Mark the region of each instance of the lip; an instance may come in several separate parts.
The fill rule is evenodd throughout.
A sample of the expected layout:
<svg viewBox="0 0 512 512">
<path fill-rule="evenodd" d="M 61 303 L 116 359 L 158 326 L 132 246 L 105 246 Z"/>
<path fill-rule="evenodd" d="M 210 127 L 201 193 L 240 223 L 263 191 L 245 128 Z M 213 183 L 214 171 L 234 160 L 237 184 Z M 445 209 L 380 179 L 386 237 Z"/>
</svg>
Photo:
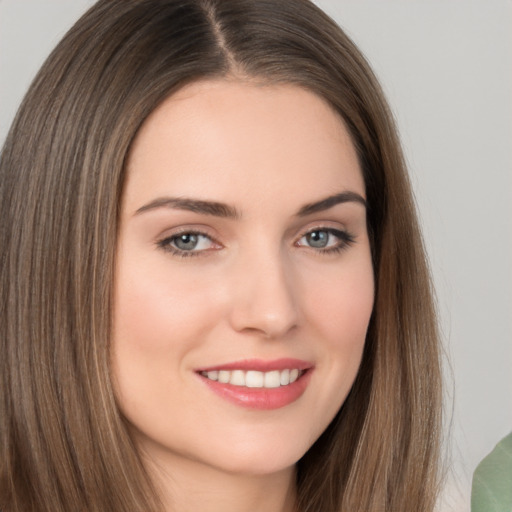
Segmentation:
<svg viewBox="0 0 512 512">
<path fill-rule="evenodd" d="M 241 370 L 248 371 L 252 370 L 265 372 L 277 370 L 281 371 L 287 369 L 291 369 L 296 368 L 300 370 L 308 370 L 314 367 L 312 363 L 302 360 L 291 358 L 282 358 L 274 360 L 248 359 L 213 366 L 197 368 L 194 370 L 197 372 L 228 370 L 230 371 L 239 369 Z"/>
<path fill-rule="evenodd" d="M 286 358 L 268 361 L 253 359 L 206 367 L 196 369 L 196 374 L 209 389 L 222 398 L 240 407 L 256 410 L 272 410 L 284 407 L 298 400 L 305 391 L 310 381 L 314 368 L 313 364 L 302 360 Z M 201 372 L 238 369 L 246 371 L 252 370 L 265 372 L 277 370 L 292 369 L 295 368 L 302 370 L 302 374 L 294 383 L 276 388 L 251 388 L 243 386 L 238 386 L 211 380 L 201 374 Z"/>
</svg>

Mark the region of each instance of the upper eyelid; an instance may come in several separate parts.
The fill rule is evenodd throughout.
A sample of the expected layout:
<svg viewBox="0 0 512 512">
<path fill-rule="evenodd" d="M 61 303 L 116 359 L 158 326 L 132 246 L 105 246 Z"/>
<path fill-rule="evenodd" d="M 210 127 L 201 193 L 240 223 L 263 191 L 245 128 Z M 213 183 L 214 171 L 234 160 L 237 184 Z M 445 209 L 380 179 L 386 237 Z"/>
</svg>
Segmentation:
<svg viewBox="0 0 512 512">
<path fill-rule="evenodd" d="M 226 245 L 219 241 L 220 236 L 210 233 L 206 228 L 190 225 L 165 230 L 156 240 L 156 245 L 161 246 L 166 242 L 185 234 L 192 234 L 206 237 L 213 243 L 220 246 Z M 304 227 L 299 230 L 294 230 L 295 234 L 291 235 L 294 245 L 302 238 L 312 232 L 317 231 L 326 231 L 332 233 L 336 236 L 336 233 L 346 233 L 350 238 L 354 238 L 354 234 L 338 222 L 331 221 L 323 222 L 313 223 L 307 227 Z M 175 250 L 181 252 L 177 247 Z M 331 225 L 334 223 L 338 225 L 335 226 Z M 202 251 L 194 251 L 197 252 L 204 252 Z"/>
<path fill-rule="evenodd" d="M 350 239 L 354 239 L 355 235 L 351 232 L 344 228 L 326 227 L 322 227 L 310 228 L 297 237 L 297 241 L 311 233 L 318 231 L 325 231 L 339 237 L 339 233 Z"/>
<path fill-rule="evenodd" d="M 217 241 L 218 236 L 211 233 L 207 228 L 195 226 L 182 226 L 184 227 L 171 228 L 162 230 L 160 234 L 156 236 L 157 241 L 161 241 L 172 238 L 177 237 L 183 234 L 192 234 L 204 236 L 211 239 L 213 241 Z"/>
<path fill-rule="evenodd" d="M 336 231 L 341 232 L 346 231 L 346 228 L 341 226 L 337 227 L 323 224 L 319 224 L 312 227 L 310 227 L 302 231 L 303 234 L 307 234 L 316 231 L 329 231 L 331 232 Z"/>
<path fill-rule="evenodd" d="M 345 224 L 341 223 L 337 221 L 323 221 L 310 223 L 307 227 L 303 227 L 295 231 L 294 238 L 298 239 L 314 231 L 323 231 L 321 230 L 332 232 L 348 232 L 350 231 Z"/>
<path fill-rule="evenodd" d="M 155 238 L 160 241 L 177 237 L 183 234 L 191 234 L 204 236 L 219 244 L 218 235 L 210 233 L 209 230 L 202 227 L 190 226 L 184 226 L 165 230 Z M 316 223 L 306 228 L 295 229 L 293 230 L 294 234 L 290 234 L 291 239 L 292 238 L 298 239 L 314 231 L 319 231 L 323 230 L 333 232 L 348 232 L 349 230 L 343 225 L 339 225 L 334 226 L 329 223 L 323 223 Z"/>
<path fill-rule="evenodd" d="M 207 231 L 209 230 L 195 227 L 186 227 L 182 228 L 175 228 L 163 230 L 161 234 L 156 237 L 157 242 L 171 239 L 176 238 L 184 234 L 189 234 L 203 236 L 217 243 L 217 237 Z"/>
<path fill-rule="evenodd" d="M 177 231 L 173 233 L 159 237 L 163 241 L 177 238 L 180 236 L 185 234 L 201 236 L 207 238 L 213 242 L 218 243 L 215 237 L 203 231 L 198 230 L 194 230 L 184 229 L 186 230 Z"/>
</svg>

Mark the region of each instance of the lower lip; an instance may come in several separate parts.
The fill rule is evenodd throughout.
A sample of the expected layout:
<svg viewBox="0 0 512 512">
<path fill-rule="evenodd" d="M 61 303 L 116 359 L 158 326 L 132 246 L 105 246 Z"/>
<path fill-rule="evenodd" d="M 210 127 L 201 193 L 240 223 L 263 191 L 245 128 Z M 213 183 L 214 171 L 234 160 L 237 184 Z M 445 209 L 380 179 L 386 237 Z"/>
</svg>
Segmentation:
<svg viewBox="0 0 512 512">
<path fill-rule="evenodd" d="M 294 402 L 300 398 L 305 391 L 311 377 L 312 369 L 308 369 L 296 381 L 288 385 L 277 388 L 250 388 L 243 386 L 238 386 L 211 380 L 199 374 L 198 375 L 213 392 L 228 401 L 236 405 L 250 409 L 261 410 L 270 410 L 282 408 Z"/>
</svg>

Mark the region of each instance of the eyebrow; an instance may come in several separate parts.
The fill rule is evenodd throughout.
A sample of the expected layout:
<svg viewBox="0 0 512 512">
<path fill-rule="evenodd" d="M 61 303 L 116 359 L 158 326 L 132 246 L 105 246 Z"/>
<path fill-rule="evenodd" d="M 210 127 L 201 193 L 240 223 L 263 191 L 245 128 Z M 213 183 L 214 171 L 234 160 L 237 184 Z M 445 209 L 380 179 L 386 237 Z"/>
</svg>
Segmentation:
<svg viewBox="0 0 512 512">
<path fill-rule="evenodd" d="M 148 203 L 136 210 L 135 215 L 148 211 L 160 208 L 168 208 L 189 211 L 196 213 L 231 219 L 241 219 L 241 214 L 235 207 L 219 202 L 186 198 L 162 197 L 154 200 Z M 315 213 L 327 210 L 339 204 L 353 202 L 367 206 L 366 200 L 360 194 L 349 191 L 345 191 L 302 206 L 298 211 L 296 215 L 302 217 Z"/>
<path fill-rule="evenodd" d="M 151 210 L 164 207 L 169 208 L 189 211 L 202 214 L 215 216 L 224 218 L 237 219 L 241 217 L 241 216 L 237 209 L 226 204 L 212 201 L 200 200 L 185 198 L 161 197 L 163 198 L 158 198 L 139 208 L 135 213 L 135 215 Z"/>
<path fill-rule="evenodd" d="M 339 204 L 350 202 L 358 203 L 362 205 L 366 208 L 367 204 L 366 200 L 359 194 L 351 191 L 345 191 L 311 203 L 307 204 L 300 208 L 297 215 L 300 217 L 327 210 Z"/>
</svg>

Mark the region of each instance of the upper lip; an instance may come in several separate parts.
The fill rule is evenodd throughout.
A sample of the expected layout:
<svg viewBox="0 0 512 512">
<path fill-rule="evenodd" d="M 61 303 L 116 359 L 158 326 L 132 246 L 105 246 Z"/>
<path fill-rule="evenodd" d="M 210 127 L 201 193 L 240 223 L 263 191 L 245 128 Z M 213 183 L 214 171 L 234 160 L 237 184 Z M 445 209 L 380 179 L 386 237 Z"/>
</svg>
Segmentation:
<svg viewBox="0 0 512 512">
<path fill-rule="evenodd" d="M 231 370 L 258 371 L 265 372 L 277 370 L 293 369 L 306 370 L 312 368 L 313 364 L 310 362 L 293 358 L 282 358 L 273 360 L 251 359 L 247 359 L 220 364 L 212 366 L 197 368 L 196 372 L 206 372 L 210 371 Z"/>
</svg>

